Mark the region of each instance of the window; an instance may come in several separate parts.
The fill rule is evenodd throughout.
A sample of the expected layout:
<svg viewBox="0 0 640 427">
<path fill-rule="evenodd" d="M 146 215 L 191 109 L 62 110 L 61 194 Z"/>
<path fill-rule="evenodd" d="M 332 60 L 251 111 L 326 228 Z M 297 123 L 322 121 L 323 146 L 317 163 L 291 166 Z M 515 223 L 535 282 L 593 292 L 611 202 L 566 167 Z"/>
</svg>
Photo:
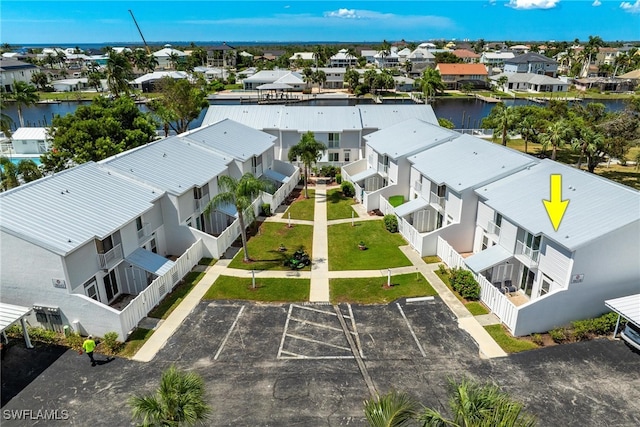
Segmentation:
<svg viewBox="0 0 640 427">
<path fill-rule="evenodd" d="M 350 160 L 350 150 L 345 150 L 343 154 L 344 156 L 344 162 L 349 162 Z"/>
<path fill-rule="evenodd" d="M 552 280 L 545 275 L 543 275 L 543 279 L 542 284 L 540 290 L 540 294 L 538 295 L 542 296 L 548 293 L 549 293 Z"/>
<path fill-rule="evenodd" d="M 83 285 L 85 292 L 85 293 L 88 297 L 93 299 L 97 301 L 99 301 L 99 297 L 97 289 L 97 282 L 95 278 L 96 277 L 93 277 Z"/>
<path fill-rule="evenodd" d="M 535 236 L 528 232 L 527 232 L 525 241 L 525 245 L 535 251 L 535 250 L 539 250 L 541 237 L 540 235 Z"/>
<path fill-rule="evenodd" d="M 105 287 L 105 290 L 107 294 L 107 301 L 111 301 L 119 292 L 117 280 L 116 273 L 115 269 L 110 271 L 108 275 L 106 275 L 103 279 Z"/>
<path fill-rule="evenodd" d="M 446 185 L 439 185 L 437 189 L 437 196 L 440 197 L 445 197 L 446 193 Z"/>
<path fill-rule="evenodd" d="M 496 226 L 501 227 L 502 218 L 503 218 L 501 214 L 497 213 L 496 212 L 495 222 Z"/>
<path fill-rule="evenodd" d="M 136 220 L 136 230 L 138 231 L 142 230 L 143 226 L 142 219 L 142 217 L 137 217 Z"/>
<path fill-rule="evenodd" d="M 328 148 L 339 148 L 340 144 L 340 134 L 338 133 L 330 133 L 328 136 Z"/>
<path fill-rule="evenodd" d="M 329 161 L 332 162 L 338 162 L 339 160 L 339 153 L 335 152 L 336 153 L 329 153 Z"/>
<path fill-rule="evenodd" d="M 193 190 L 194 195 L 194 199 L 198 200 L 202 198 L 203 194 L 202 188 L 196 187 Z"/>
</svg>

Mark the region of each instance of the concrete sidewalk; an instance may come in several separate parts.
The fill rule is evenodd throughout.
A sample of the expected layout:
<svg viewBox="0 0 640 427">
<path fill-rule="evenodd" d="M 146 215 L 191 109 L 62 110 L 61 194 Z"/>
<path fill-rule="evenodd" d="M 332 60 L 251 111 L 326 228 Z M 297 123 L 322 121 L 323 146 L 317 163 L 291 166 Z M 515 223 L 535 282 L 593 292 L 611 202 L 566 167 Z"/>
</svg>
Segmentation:
<svg viewBox="0 0 640 427">
<path fill-rule="evenodd" d="M 328 257 L 327 211 L 326 196 L 327 187 L 323 184 L 317 184 L 315 190 L 314 228 L 313 231 L 312 256 L 310 296 L 310 302 L 329 302 L 329 280 Z"/>
</svg>

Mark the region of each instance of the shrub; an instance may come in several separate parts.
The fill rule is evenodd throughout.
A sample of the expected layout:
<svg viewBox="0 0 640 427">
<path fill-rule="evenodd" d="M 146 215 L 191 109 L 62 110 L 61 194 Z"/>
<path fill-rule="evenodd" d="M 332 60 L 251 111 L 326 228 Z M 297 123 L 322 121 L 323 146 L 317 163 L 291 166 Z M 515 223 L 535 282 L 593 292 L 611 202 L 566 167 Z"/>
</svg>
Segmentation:
<svg viewBox="0 0 640 427">
<path fill-rule="evenodd" d="M 554 342 L 559 343 L 561 343 L 568 339 L 563 328 L 555 328 L 557 329 L 550 330 L 549 333 Z"/>
<path fill-rule="evenodd" d="M 461 269 L 453 269 L 451 272 L 450 282 L 453 289 L 457 292 L 464 298 L 468 300 L 478 300 L 480 293 L 480 287 L 470 271 Z"/>
<path fill-rule="evenodd" d="M 112 353 L 116 353 L 120 348 L 123 344 L 121 342 L 117 341 L 118 336 L 117 332 L 107 332 L 104 336 L 104 345 L 108 351 Z"/>
<path fill-rule="evenodd" d="M 532 342 L 540 346 L 544 346 L 543 338 L 541 334 L 536 333 L 531 335 Z"/>
<path fill-rule="evenodd" d="M 267 217 L 271 215 L 270 204 L 266 203 L 262 203 L 264 204 L 261 204 L 261 215 Z"/>
<path fill-rule="evenodd" d="M 78 333 L 72 332 L 66 338 L 66 344 L 71 348 L 77 351 L 82 349 L 83 339 Z"/>
<path fill-rule="evenodd" d="M 449 273 L 445 265 L 443 264 L 439 264 L 438 267 L 438 272 L 443 275 L 445 275 L 449 274 Z"/>
<path fill-rule="evenodd" d="M 394 233 L 398 232 L 398 222 L 397 217 L 393 214 L 386 214 L 383 219 L 385 227 L 389 232 Z"/>
<path fill-rule="evenodd" d="M 340 174 L 336 174 L 335 179 L 337 184 L 341 184 L 342 182 L 342 175 Z"/>
<path fill-rule="evenodd" d="M 593 323 L 591 319 L 581 320 L 572 322 L 573 329 L 572 333 L 573 337 L 576 341 L 581 341 L 589 338 L 589 336 L 593 328 Z"/>
<path fill-rule="evenodd" d="M 341 183 L 341 191 L 345 197 L 354 197 L 355 195 L 355 190 L 353 186 L 350 182 L 346 181 Z"/>
<path fill-rule="evenodd" d="M 594 319 L 593 318 L 592 332 L 601 335 L 605 335 L 613 332 L 615 328 L 618 318 L 618 314 L 614 312 L 610 312 L 603 315 Z M 621 326 L 624 322 L 621 318 Z"/>
<path fill-rule="evenodd" d="M 52 344 L 58 342 L 60 338 L 60 334 L 54 331 L 45 329 L 40 327 L 28 327 L 28 332 L 31 339 L 35 341 Z"/>
</svg>

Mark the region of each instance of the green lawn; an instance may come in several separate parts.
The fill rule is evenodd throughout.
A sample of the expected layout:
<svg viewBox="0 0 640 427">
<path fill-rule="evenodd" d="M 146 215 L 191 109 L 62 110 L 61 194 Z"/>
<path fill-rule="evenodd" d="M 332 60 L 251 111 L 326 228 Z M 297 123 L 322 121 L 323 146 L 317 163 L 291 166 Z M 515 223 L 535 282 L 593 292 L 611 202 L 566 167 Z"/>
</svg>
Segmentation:
<svg viewBox="0 0 640 427">
<path fill-rule="evenodd" d="M 384 227 L 383 221 L 359 221 L 353 226 L 349 223 L 333 225 L 328 227 L 329 258 L 329 270 L 360 270 L 381 269 L 393 267 L 408 266 L 412 264 L 399 249 L 398 246 L 403 246 L 407 244 L 399 233 L 391 234 Z M 361 241 L 365 242 L 367 250 L 360 250 L 357 245 Z"/>
<path fill-rule="evenodd" d="M 309 199 L 304 199 L 298 200 L 291 204 L 282 217 L 286 219 L 289 218 L 289 213 L 291 219 L 306 220 L 313 221 L 314 217 L 315 195 L 315 190 L 309 189 Z M 304 191 L 301 193 L 304 194 Z"/>
<path fill-rule="evenodd" d="M 390 288 L 385 288 L 387 281 L 387 277 L 364 278 L 350 279 L 330 279 L 330 299 L 333 304 L 347 302 L 365 304 L 383 304 L 404 297 L 434 296 L 438 294 L 421 274 L 412 274 L 397 275 L 391 277 L 391 282 L 393 286 Z"/>
<path fill-rule="evenodd" d="M 288 270 L 283 264 L 287 256 L 299 249 L 304 249 L 311 257 L 312 239 L 313 227 L 308 225 L 293 225 L 290 229 L 285 223 L 271 223 L 267 222 L 261 224 L 259 233 L 249 238 L 248 244 L 249 256 L 255 261 L 250 263 L 243 263 L 243 250 L 236 255 L 230 264 L 230 268 L 236 268 L 250 270 Z M 282 243 L 287 249 L 286 253 L 279 251 L 279 248 Z M 309 270 L 309 266 L 304 269 Z"/>
<path fill-rule="evenodd" d="M 528 340 L 515 338 L 508 334 L 501 325 L 490 325 L 484 327 L 487 331 L 503 350 L 508 353 L 515 353 L 535 349 L 539 346 Z"/>
<path fill-rule="evenodd" d="M 182 283 L 175 287 L 171 293 L 164 297 L 162 301 L 154 308 L 149 312 L 148 317 L 162 319 L 166 319 L 178 305 L 182 302 L 184 298 L 202 278 L 205 273 L 192 271 L 186 275 Z"/>
<path fill-rule="evenodd" d="M 403 204 L 404 202 L 404 196 L 400 195 L 389 196 L 389 202 L 394 208 L 399 206 Z"/>
<path fill-rule="evenodd" d="M 198 263 L 198 265 L 211 266 L 215 265 L 215 264 L 217 261 L 217 259 L 211 258 L 202 258 Z"/>
<path fill-rule="evenodd" d="M 144 344 L 151 336 L 155 332 L 152 330 L 141 328 L 136 328 L 132 333 L 129 338 L 124 344 L 123 348 L 118 354 L 118 356 L 129 358 L 133 357 Z"/>
<path fill-rule="evenodd" d="M 424 262 L 428 264 L 440 263 L 443 261 L 436 255 L 432 255 L 434 256 L 426 256 L 422 258 Z"/>
<path fill-rule="evenodd" d="M 252 288 L 252 278 L 242 278 L 226 276 L 220 276 L 212 285 L 202 299 L 216 299 L 229 300 L 233 299 L 248 300 L 268 302 L 301 302 L 309 300 L 310 290 L 310 279 L 255 278 L 256 288 Z"/>
<path fill-rule="evenodd" d="M 472 315 L 476 316 L 480 315 L 489 314 L 489 310 L 482 304 L 479 302 L 472 301 L 465 304 L 465 306 Z"/>
<path fill-rule="evenodd" d="M 329 220 L 344 219 L 351 218 L 354 211 L 351 206 L 356 203 L 352 198 L 343 196 L 341 190 L 336 188 L 328 191 L 327 194 L 327 219 Z"/>
</svg>

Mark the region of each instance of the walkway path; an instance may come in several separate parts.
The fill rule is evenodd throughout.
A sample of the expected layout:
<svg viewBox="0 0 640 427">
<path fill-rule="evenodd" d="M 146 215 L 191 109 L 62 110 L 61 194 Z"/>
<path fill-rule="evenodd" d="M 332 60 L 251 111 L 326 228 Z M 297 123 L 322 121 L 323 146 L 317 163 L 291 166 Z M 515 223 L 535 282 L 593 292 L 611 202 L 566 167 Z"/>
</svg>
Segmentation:
<svg viewBox="0 0 640 427">
<path fill-rule="evenodd" d="M 312 262 L 311 271 L 255 271 L 256 276 L 267 278 L 310 278 L 310 302 L 329 302 L 329 279 L 345 277 L 351 278 L 386 277 L 389 269 L 371 270 L 328 271 L 328 225 L 353 221 L 381 220 L 381 217 L 370 216 L 360 204 L 354 205 L 354 210 L 357 214 L 356 218 L 350 219 L 327 221 L 327 186 L 319 183 L 315 188 L 315 200 L 314 221 L 290 220 L 281 214 L 268 218 L 267 221 L 313 225 Z M 507 356 L 506 354 L 485 330 L 483 325 L 499 323 L 495 316 L 489 315 L 474 317 L 435 273 L 439 264 L 426 264 L 417 252 L 407 245 L 399 248 L 410 261 L 413 266 L 391 268 L 391 274 L 395 275 L 419 272 L 425 277 L 437 292 L 439 296 L 457 318 L 459 326 L 470 334 L 478 345 L 481 357 L 490 358 Z M 150 361 L 200 301 L 213 282 L 222 274 L 237 277 L 250 277 L 252 271 L 248 270 L 229 268 L 230 259 L 221 259 L 213 266 L 207 268 L 205 275 L 168 318 L 159 325 L 154 333 L 132 359 L 140 361 Z"/>
</svg>

